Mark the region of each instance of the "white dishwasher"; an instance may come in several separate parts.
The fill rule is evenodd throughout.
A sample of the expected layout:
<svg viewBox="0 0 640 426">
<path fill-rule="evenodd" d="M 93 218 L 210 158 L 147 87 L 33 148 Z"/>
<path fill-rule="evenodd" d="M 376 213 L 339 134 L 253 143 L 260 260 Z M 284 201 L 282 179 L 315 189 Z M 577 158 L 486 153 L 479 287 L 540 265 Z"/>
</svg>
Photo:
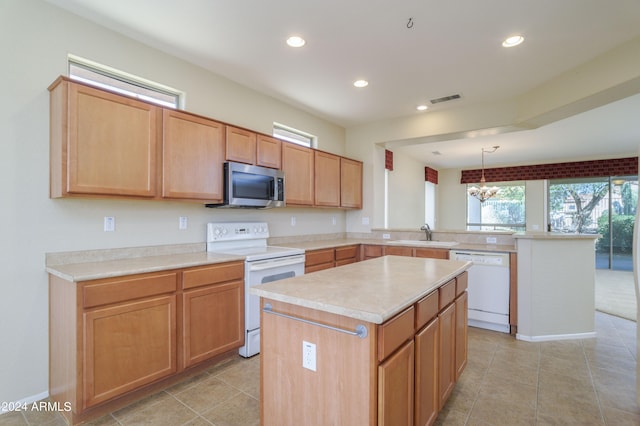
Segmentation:
<svg viewBox="0 0 640 426">
<path fill-rule="evenodd" d="M 468 325 L 506 333 L 510 333 L 509 316 L 510 282 L 509 259 L 509 253 L 469 251 L 471 250 L 450 250 L 450 259 L 473 262 L 468 272 Z"/>
</svg>

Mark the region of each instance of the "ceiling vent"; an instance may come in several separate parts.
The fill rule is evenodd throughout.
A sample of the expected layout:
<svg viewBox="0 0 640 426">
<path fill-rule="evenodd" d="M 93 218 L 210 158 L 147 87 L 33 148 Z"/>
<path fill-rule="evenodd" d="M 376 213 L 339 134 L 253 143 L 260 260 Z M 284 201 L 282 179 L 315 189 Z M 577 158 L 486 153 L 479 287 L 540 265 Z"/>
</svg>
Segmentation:
<svg viewBox="0 0 640 426">
<path fill-rule="evenodd" d="M 430 100 L 431 105 L 432 104 L 436 104 L 456 100 L 461 98 L 461 94 L 455 94 L 447 96 L 438 98 Z"/>
</svg>

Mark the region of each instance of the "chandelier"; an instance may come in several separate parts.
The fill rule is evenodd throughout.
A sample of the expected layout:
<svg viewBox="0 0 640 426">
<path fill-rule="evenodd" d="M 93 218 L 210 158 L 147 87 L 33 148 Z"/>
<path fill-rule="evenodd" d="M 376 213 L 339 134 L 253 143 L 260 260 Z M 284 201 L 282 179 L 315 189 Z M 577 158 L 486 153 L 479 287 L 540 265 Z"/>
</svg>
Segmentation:
<svg viewBox="0 0 640 426">
<path fill-rule="evenodd" d="M 493 150 L 486 150 L 482 147 L 482 173 L 480 183 L 480 187 L 473 186 L 468 189 L 468 195 L 471 196 L 476 197 L 481 203 L 494 196 L 499 192 L 499 188 L 495 186 L 491 187 L 492 188 L 487 187 L 485 178 L 484 173 L 484 153 L 492 153 L 496 151 L 500 146 L 493 146 Z"/>
</svg>

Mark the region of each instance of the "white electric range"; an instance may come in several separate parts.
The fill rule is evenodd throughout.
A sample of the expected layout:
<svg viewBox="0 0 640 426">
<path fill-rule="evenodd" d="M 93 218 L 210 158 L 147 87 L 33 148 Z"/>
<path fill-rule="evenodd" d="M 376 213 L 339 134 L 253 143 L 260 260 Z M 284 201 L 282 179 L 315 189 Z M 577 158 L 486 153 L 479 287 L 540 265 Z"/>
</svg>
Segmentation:
<svg viewBox="0 0 640 426">
<path fill-rule="evenodd" d="M 245 256 L 245 345 L 239 349 L 240 356 L 249 357 L 260 352 L 260 314 L 259 297 L 250 294 L 249 288 L 256 285 L 305 274 L 304 273 L 305 258 L 304 250 L 300 249 L 266 245 L 270 233 L 266 222 L 220 222 L 207 224 L 207 251 Z"/>
</svg>

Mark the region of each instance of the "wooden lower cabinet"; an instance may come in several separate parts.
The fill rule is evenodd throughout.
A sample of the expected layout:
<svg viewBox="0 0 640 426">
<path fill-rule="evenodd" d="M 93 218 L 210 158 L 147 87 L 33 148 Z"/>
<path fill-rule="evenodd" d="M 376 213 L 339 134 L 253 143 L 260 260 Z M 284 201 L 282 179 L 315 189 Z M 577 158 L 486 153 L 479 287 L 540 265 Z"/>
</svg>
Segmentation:
<svg viewBox="0 0 640 426">
<path fill-rule="evenodd" d="M 305 252 L 305 273 L 309 273 L 344 265 L 357 262 L 359 259 L 359 245 L 355 245 L 313 250 Z"/>
<path fill-rule="evenodd" d="M 414 341 L 408 341 L 398 350 L 378 367 L 378 425 L 412 425 L 414 413 Z"/>
<path fill-rule="evenodd" d="M 456 341 L 455 350 L 455 373 L 456 381 L 459 379 L 467 363 L 467 353 L 468 329 L 467 325 L 468 321 L 468 294 L 465 290 L 456 300 L 455 303 L 456 321 L 455 319 L 456 329 L 455 337 Z"/>
<path fill-rule="evenodd" d="M 70 405 L 70 410 L 62 413 L 71 424 L 83 422 L 134 401 L 152 391 L 161 389 L 177 379 L 207 366 L 228 355 L 244 344 L 244 261 L 237 261 L 208 266 L 148 273 L 85 281 L 69 281 L 53 275 L 49 276 L 49 392 L 51 400 L 65 406 Z"/>
<path fill-rule="evenodd" d="M 189 367 L 217 355 L 244 345 L 244 312 L 242 308 L 244 301 L 244 285 L 242 281 L 228 283 L 208 286 L 184 292 L 183 297 L 183 352 L 184 368 Z"/>
<path fill-rule="evenodd" d="M 305 253 L 305 273 L 309 273 L 331 268 L 335 267 L 334 266 L 335 258 L 335 252 L 334 248 L 330 248 L 326 249 L 321 249 L 309 251 Z"/>
<path fill-rule="evenodd" d="M 439 384 L 438 388 L 439 396 L 439 409 L 441 409 L 451 393 L 455 384 L 455 333 L 456 329 L 455 322 L 455 304 L 451 304 L 438 315 L 439 329 L 439 357 L 440 361 L 439 366 Z"/>
<path fill-rule="evenodd" d="M 383 256 L 384 250 L 384 246 L 380 245 L 363 244 L 361 247 L 361 251 L 362 255 L 361 256 L 362 260 L 366 260 L 369 259 Z"/>
<path fill-rule="evenodd" d="M 437 316 L 421 330 L 415 335 L 415 393 L 414 397 L 415 403 L 415 425 L 429 425 L 433 424 L 438 414 L 439 409 L 438 376 L 439 352 L 439 322 Z"/>
<path fill-rule="evenodd" d="M 83 314 L 84 345 L 83 370 L 85 374 L 83 394 L 83 408 L 88 408 L 176 372 L 176 295 L 167 295 L 147 300 L 118 304 L 103 308 L 90 310 Z"/>
<path fill-rule="evenodd" d="M 357 262 L 359 259 L 359 252 L 360 250 L 358 245 L 349 245 L 351 246 L 337 247 L 335 249 L 335 267 L 340 266 L 348 264 Z"/>
</svg>

